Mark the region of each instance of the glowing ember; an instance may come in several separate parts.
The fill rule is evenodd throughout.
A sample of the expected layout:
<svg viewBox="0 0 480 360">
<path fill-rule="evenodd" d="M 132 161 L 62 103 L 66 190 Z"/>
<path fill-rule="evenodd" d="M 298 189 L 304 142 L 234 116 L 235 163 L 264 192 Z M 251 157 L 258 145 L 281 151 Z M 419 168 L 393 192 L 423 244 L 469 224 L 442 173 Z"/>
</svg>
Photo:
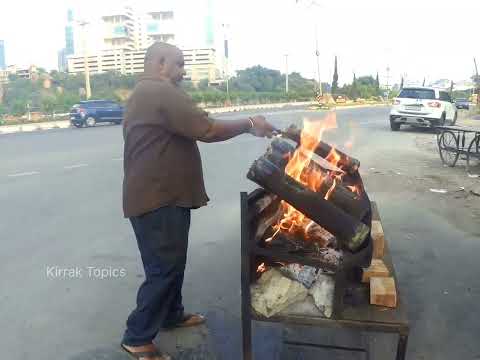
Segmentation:
<svg viewBox="0 0 480 360">
<path fill-rule="evenodd" d="M 263 263 L 259 265 L 257 269 L 257 273 L 262 273 L 266 271 L 267 269 L 265 263 Z"/>
<path fill-rule="evenodd" d="M 361 195 L 360 189 L 356 186 L 347 186 L 348 189 L 352 191 L 352 192 L 358 194 L 356 195 Z"/>
</svg>

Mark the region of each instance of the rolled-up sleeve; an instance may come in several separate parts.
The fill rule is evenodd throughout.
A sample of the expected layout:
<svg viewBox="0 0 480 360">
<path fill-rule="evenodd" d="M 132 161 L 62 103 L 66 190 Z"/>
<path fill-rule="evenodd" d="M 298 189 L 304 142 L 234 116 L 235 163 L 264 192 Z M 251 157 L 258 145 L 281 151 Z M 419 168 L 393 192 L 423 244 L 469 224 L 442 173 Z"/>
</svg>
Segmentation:
<svg viewBox="0 0 480 360">
<path fill-rule="evenodd" d="M 199 108 L 193 101 L 190 96 L 181 89 L 172 85 L 168 85 L 163 90 L 161 96 L 161 105 L 159 110 L 163 113 L 164 124 L 168 131 L 177 135 L 196 140 L 203 138 L 213 125 L 212 120 L 208 118 L 208 113 Z"/>
</svg>

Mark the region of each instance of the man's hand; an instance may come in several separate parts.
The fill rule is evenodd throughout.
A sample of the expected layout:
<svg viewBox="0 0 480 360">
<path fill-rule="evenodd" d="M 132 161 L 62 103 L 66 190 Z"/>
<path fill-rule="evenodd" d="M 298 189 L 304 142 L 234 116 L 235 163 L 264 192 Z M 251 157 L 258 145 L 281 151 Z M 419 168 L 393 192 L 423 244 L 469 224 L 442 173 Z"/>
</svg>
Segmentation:
<svg viewBox="0 0 480 360">
<path fill-rule="evenodd" d="M 273 134 L 273 132 L 278 130 L 274 127 L 274 126 L 267 122 L 264 116 L 258 115 L 259 116 L 254 116 L 249 118 L 249 119 L 253 125 L 253 127 L 249 130 L 250 134 L 251 134 L 258 137 L 266 137 L 271 138 Z"/>
</svg>

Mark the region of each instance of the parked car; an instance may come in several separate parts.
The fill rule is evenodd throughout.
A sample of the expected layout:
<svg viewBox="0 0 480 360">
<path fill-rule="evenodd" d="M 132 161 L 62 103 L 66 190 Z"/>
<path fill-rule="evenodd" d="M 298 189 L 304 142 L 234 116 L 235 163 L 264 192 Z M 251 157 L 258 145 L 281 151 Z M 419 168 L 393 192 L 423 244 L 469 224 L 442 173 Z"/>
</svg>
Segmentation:
<svg viewBox="0 0 480 360">
<path fill-rule="evenodd" d="M 469 100 L 465 98 L 458 98 L 460 99 L 456 99 L 455 102 L 457 109 L 464 109 L 469 110 L 470 104 Z"/>
<path fill-rule="evenodd" d="M 390 125 L 392 131 L 398 131 L 401 125 L 410 125 L 424 127 L 434 127 L 448 124 L 455 125 L 457 118 L 457 109 L 453 100 L 448 92 L 440 89 L 425 87 L 409 87 L 402 89 L 399 95 L 394 99 L 390 115 Z"/>
<path fill-rule="evenodd" d="M 104 122 L 111 122 L 119 125 L 123 119 L 123 107 L 119 104 L 113 101 L 107 100 L 88 100 L 86 101 L 82 101 L 72 107 L 70 114 L 70 120 L 73 125 L 79 128 L 84 126 L 89 127 L 95 126 L 97 123 Z"/>
</svg>

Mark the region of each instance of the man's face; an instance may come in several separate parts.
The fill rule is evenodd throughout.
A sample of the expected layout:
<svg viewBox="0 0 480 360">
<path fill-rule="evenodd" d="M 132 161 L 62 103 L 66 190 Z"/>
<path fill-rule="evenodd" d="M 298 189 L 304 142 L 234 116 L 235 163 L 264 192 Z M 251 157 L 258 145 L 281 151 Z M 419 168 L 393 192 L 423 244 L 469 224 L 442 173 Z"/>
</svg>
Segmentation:
<svg viewBox="0 0 480 360">
<path fill-rule="evenodd" d="M 182 51 L 176 51 L 176 52 L 165 58 L 164 62 L 161 67 L 161 75 L 164 77 L 169 79 L 173 84 L 178 85 L 183 79 L 186 73 L 184 67 L 184 59 Z"/>
</svg>

